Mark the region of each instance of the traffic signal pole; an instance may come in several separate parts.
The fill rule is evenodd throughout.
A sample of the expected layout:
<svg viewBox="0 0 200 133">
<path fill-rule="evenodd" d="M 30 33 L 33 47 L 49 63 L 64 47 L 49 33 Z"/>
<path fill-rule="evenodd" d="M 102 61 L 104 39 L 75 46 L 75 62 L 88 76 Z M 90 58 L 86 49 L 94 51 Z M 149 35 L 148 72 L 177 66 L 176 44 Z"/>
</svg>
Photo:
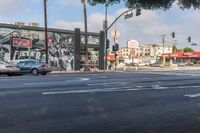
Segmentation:
<svg viewBox="0 0 200 133">
<path fill-rule="evenodd" d="M 163 47 L 163 56 L 162 57 L 163 61 L 163 65 L 165 65 L 165 54 L 164 56 L 165 50 L 165 35 L 162 35 L 162 39 Z"/>
<path fill-rule="evenodd" d="M 115 69 L 116 71 L 117 61 L 117 51 L 115 51 Z"/>
<path fill-rule="evenodd" d="M 107 33 L 110 28 L 124 15 L 130 11 L 134 10 L 133 9 L 129 9 L 120 14 L 108 27 L 107 22 L 107 4 L 106 7 L 106 13 L 105 11 L 106 15 L 105 17 L 106 21 L 105 24 L 106 22 L 105 35 L 106 33 L 105 37 L 106 39 L 104 40 L 107 40 Z M 139 16 L 141 13 L 141 9 L 137 9 L 136 12 L 136 16 Z M 116 58 L 117 54 L 116 56 L 116 50 L 115 53 L 115 71 L 116 69 Z M 105 64 L 108 64 L 107 63 L 107 59 L 106 62 Z M 107 54 L 106 55 L 106 60 L 107 58 Z M 116 47 L 116 42 L 115 45 Z M 107 49 L 106 52 L 107 53 Z M 106 66 L 108 65 L 106 65 L 104 65 Z"/>
</svg>

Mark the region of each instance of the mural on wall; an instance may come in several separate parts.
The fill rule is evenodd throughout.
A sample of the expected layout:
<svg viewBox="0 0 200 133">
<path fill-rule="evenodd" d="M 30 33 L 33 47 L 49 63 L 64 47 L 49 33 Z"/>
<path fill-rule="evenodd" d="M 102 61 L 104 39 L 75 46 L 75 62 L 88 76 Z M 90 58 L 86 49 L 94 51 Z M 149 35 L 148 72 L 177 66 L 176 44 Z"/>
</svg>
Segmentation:
<svg viewBox="0 0 200 133">
<path fill-rule="evenodd" d="M 34 59 L 38 60 L 45 61 L 45 51 L 44 46 L 45 42 L 44 37 L 44 32 L 39 31 L 23 30 L 17 30 L 6 28 L 0 28 L 0 56 L 3 60 L 15 63 L 16 63 L 23 59 Z M 49 41 L 48 39 L 49 51 L 49 60 L 51 64 L 54 68 L 61 68 L 66 70 L 70 70 L 73 69 L 73 62 L 74 58 L 73 53 L 73 34 L 61 33 L 50 32 L 48 33 Z"/>
<path fill-rule="evenodd" d="M 42 31 L 26 30 L 22 29 L 0 28 L 0 58 L 3 60 L 10 62 L 16 63 L 24 59 L 34 59 L 38 60 L 45 61 L 45 48 L 44 50 L 45 41 L 44 32 Z M 74 63 L 74 45 L 73 47 L 74 39 L 74 35 L 71 33 L 52 32 L 48 32 L 48 36 L 49 56 L 49 61 L 54 68 L 60 69 L 68 71 L 73 69 Z M 88 35 L 88 44 L 98 47 L 99 45 L 99 36 Z M 83 48 L 84 46 L 85 39 L 84 35 L 81 35 L 81 42 Z"/>
</svg>

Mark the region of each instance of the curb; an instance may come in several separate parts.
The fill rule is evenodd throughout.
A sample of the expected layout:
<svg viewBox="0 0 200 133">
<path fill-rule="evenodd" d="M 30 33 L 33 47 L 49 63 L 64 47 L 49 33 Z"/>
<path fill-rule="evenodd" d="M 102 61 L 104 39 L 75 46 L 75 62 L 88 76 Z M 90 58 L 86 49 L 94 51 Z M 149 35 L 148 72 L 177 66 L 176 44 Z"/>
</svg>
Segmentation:
<svg viewBox="0 0 200 133">
<path fill-rule="evenodd" d="M 51 75 L 72 75 L 85 74 L 100 74 L 105 72 L 52 72 L 48 74 Z"/>
</svg>

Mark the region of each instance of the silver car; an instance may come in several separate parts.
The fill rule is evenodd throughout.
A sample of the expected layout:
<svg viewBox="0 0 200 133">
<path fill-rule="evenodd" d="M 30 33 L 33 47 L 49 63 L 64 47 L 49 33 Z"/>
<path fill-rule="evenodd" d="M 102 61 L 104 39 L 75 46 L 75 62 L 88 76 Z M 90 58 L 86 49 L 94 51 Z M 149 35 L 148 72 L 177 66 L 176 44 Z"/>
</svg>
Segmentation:
<svg viewBox="0 0 200 133">
<path fill-rule="evenodd" d="M 6 62 L 2 61 L 0 61 L 0 74 L 7 74 L 9 76 L 16 75 L 14 74 L 19 74 L 20 70 L 19 66 Z"/>
<path fill-rule="evenodd" d="M 19 65 L 21 71 L 20 72 L 21 74 L 32 73 L 33 75 L 37 75 L 40 74 L 45 75 L 50 72 L 52 71 L 52 70 L 49 64 L 46 63 L 41 61 L 33 60 L 28 60 L 24 61 L 20 61 L 18 64 L 18 67 Z"/>
</svg>

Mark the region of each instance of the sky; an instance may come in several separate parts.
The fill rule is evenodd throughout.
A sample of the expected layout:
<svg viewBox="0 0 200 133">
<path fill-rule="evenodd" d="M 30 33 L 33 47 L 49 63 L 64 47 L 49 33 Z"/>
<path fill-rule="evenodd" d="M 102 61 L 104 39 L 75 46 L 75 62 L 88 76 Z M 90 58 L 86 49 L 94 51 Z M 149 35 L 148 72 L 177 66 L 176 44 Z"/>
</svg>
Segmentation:
<svg viewBox="0 0 200 133">
<path fill-rule="evenodd" d="M 173 7 L 167 11 L 157 10 L 152 11 L 150 10 L 142 10 L 140 16 L 134 16 L 133 18 L 124 20 L 123 16 L 108 32 L 108 37 L 113 43 L 113 39 L 111 35 L 112 31 L 116 30 L 120 32 L 119 43 L 121 48 L 127 46 L 127 40 L 137 40 L 141 45 L 152 44 L 161 44 L 161 35 L 165 34 L 165 44 L 172 45 L 177 39 L 177 47 L 180 48 L 187 47 L 191 47 L 195 50 L 200 50 L 200 45 L 195 47 L 191 46 L 187 41 L 188 36 L 192 36 L 192 41 L 200 44 L 200 11 L 192 9 L 182 10 L 174 3 Z M 48 26 L 52 28 L 57 28 L 70 30 L 74 30 L 74 28 L 80 28 L 84 31 L 83 21 L 84 23 L 83 14 L 83 6 L 79 0 L 48 0 L 47 4 L 48 16 Z M 40 24 L 40 26 L 44 26 L 43 9 L 43 0 L 0 0 L 0 22 L 10 23 L 21 22 L 29 23 L 30 22 L 36 22 Z M 91 6 L 87 4 L 88 26 L 88 31 L 93 32 L 100 32 L 103 27 L 103 21 L 105 17 L 105 9 L 104 5 Z M 123 3 L 108 7 L 108 20 L 109 24 L 118 16 L 124 11 L 128 10 Z M 174 40 L 170 34 L 175 31 L 176 36 Z M 135 11 L 132 12 L 135 14 Z"/>
</svg>

